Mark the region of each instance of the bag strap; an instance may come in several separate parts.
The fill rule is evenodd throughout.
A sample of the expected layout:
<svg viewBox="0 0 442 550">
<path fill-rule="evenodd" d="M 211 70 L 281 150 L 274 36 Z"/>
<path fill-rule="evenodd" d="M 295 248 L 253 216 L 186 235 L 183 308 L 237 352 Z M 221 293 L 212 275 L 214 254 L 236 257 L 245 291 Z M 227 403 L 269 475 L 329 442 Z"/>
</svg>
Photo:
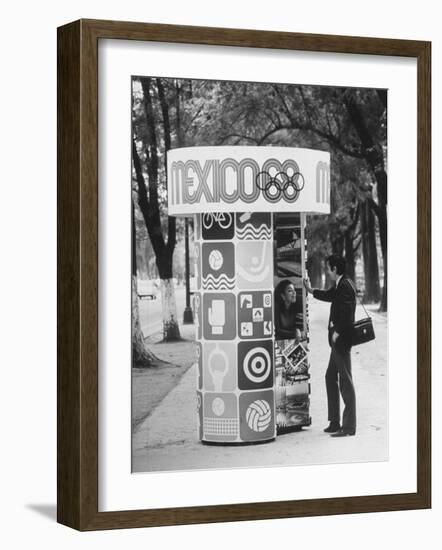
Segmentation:
<svg viewBox="0 0 442 550">
<path fill-rule="evenodd" d="M 352 288 L 355 293 L 355 296 L 357 300 L 363 308 L 365 313 L 367 317 L 371 318 L 362 302 L 358 296 L 356 289 L 351 279 L 349 278 L 347 278 Z"/>
</svg>

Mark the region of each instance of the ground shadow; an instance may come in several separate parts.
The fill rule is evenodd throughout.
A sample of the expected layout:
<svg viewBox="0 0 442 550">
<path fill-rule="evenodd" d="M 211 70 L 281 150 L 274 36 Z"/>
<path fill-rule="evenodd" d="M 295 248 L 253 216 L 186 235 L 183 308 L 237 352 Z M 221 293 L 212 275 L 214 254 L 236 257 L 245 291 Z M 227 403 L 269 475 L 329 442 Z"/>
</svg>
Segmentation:
<svg viewBox="0 0 442 550">
<path fill-rule="evenodd" d="M 56 521 L 57 513 L 57 508 L 55 504 L 26 504 L 25 507 L 51 520 Z"/>
</svg>

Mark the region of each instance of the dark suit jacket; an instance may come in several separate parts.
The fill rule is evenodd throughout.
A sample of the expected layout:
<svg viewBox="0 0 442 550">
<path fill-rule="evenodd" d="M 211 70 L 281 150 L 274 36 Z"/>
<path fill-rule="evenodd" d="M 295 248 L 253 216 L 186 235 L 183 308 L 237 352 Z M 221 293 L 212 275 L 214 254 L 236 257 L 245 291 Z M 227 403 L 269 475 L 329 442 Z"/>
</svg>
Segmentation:
<svg viewBox="0 0 442 550">
<path fill-rule="evenodd" d="M 339 334 L 336 344 L 347 348 L 351 347 L 352 336 L 356 305 L 356 297 L 354 289 L 349 279 L 343 276 L 336 287 L 336 284 L 327 290 L 314 290 L 313 296 L 322 301 L 331 302 L 329 322 L 329 331 L 328 336 L 330 347 L 332 344 L 331 336 L 334 331 Z"/>
</svg>

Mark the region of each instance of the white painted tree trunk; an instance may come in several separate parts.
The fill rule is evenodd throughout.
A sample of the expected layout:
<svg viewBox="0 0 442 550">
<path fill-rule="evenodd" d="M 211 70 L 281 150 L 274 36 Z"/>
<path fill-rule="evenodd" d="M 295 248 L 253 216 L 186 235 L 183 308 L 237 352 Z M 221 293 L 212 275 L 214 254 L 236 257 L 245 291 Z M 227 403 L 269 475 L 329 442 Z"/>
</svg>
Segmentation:
<svg viewBox="0 0 442 550">
<path fill-rule="evenodd" d="M 177 315 L 177 311 L 174 285 L 173 281 L 170 277 L 169 279 L 161 279 L 162 312 L 163 314 L 163 339 L 166 341 L 170 341 L 180 339 L 180 333 Z"/>
<path fill-rule="evenodd" d="M 155 355 L 148 350 L 145 344 L 144 337 L 141 328 L 139 317 L 137 286 L 137 281 L 135 276 L 132 276 L 132 367 L 149 367 L 158 362 L 158 360 Z"/>
</svg>

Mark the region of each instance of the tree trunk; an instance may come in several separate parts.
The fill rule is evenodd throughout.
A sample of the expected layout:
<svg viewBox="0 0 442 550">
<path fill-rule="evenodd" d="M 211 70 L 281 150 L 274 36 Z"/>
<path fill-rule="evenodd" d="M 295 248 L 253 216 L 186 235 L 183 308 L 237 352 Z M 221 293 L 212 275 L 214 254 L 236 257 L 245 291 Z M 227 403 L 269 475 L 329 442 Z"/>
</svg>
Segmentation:
<svg viewBox="0 0 442 550">
<path fill-rule="evenodd" d="M 376 243 L 375 222 L 373 211 L 368 200 L 361 203 L 361 222 L 362 246 L 364 270 L 365 290 L 363 299 L 365 303 L 379 303 L 380 297 L 379 269 Z"/>
<path fill-rule="evenodd" d="M 174 282 L 173 279 L 172 256 L 166 247 L 162 256 L 157 256 L 156 261 L 161 283 L 162 314 L 163 318 L 163 341 L 175 341 L 181 339 L 177 313 Z"/>
<path fill-rule="evenodd" d="M 316 253 L 309 257 L 309 263 L 308 261 L 309 269 L 309 275 L 310 283 L 313 288 L 322 288 L 322 263 L 320 259 Z"/>
<path fill-rule="evenodd" d="M 353 244 L 353 230 L 348 230 L 345 234 L 344 240 L 345 254 L 346 269 L 346 273 L 351 279 L 353 282 L 355 279 L 355 258 Z"/>
<path fill-rule="evenodd" d="M 159 362 L 155 355 L 148 350 L 145 344 L 144 336 L 142 332 L 139 317 L 137 285 L 137 271 L 136 248 L 135 214 L 133 203 L 132 204 L 132 288 L 132 359 L 132 367 L 150 367 Z"/>
<path fill-rule="evenodd" d="M 384 273 L 382 297 L 380 307 L 380 311 L 387 311 L 387 283 L 388 279 L 387 258 L 387 175 L 385 169 L 383 153 L 381 145 L 375 141 L 366 124 L 361 111 L 354 97 L 352 96 L 346 98 L 345 102 L 349 115 L 361 141 L 365 159 L 376 180 L 378 200 L 376 211 L 378 218 Z"/>
<path fill-rule="evenodd" d="M 138 202 L 151 241 L 162 286 L 163 326 L 163 336 L 165 341 L 181 339 L 177 319 L 175 293 L 172 277 L 172 263 L 176 240 L 176 218 L 168 215 L 167 222 L 167 244 L 162 232 L 158 190 L 160 173 L 159 168 L 158 145 L 161 137 L 153 106 L 153 102 L 150 92 L 152 83 L 150 78 L 141 78 L 148 134 L 145 150 L 149 194 L 148 194 L 140 157 L 134 140 L 132 145 L 133 157 L 133 163 L 138 186 Z M 161 80 L 157 78 L 157 85 L 163 122 L 165 146 L 166 152 L 170 149 L 171 144 L 168 108 Z"/>
<path fill-rule="evenodd" d="M 344 248 L 344 236 L 342 235 L 337 235 L 332 241 L 331 245 L 332 249 L 332 253 L 341 256 L 343 256 Z"/>
<path fill-rule="evenodd" d="M 381 246 L 383 265 L 383 285 L 381 302 L 380 307 L 381 312 L 387 311 L 388 305 L 387 285 L 388 277 L 388 270 L 387 237 L 387 219 L 386 204 L 380 205 L 380 211 L 378 217 Z"/>
<path fill-rule="evenodd" d="M 160 363 L 161 361 L 151 352 L 146 347 L 139 319 L 139 314 L 138 301 L 136 276 L 132 275 L 132 280 L 132 367 L 143 368 L 151 367 Z"/>
<path fill-rule="evenodd" d="M 334 285 L 334 281 L 331 278 L 329 274 L 328 266 L 328 262 L 327 258 L 323 260 L 324 269 L 325 273 L 325 281 L 324 288 L 327 289 Z M 318 288 L 322 288 L 321 286 Z"/>
<path fill-rule="evenodd" d="M 172 278 L 160 278 L 161 284 L 162 304 L 163 326 L 163 341 L 175 341 L 181 339 L 177 313 L 174 283 Z"/>
<path fill-rule="evenodd" d="M 165 279 L 161 278 L 161 291 L 162 303 L 163 325 L 163 341 L 169 341 L 180 340 L 180 332 L 177 317 L 177 310 L 176 305 L 174 284 L 172 278 Z"/>
</svg>

